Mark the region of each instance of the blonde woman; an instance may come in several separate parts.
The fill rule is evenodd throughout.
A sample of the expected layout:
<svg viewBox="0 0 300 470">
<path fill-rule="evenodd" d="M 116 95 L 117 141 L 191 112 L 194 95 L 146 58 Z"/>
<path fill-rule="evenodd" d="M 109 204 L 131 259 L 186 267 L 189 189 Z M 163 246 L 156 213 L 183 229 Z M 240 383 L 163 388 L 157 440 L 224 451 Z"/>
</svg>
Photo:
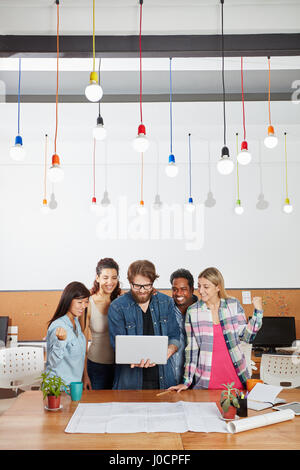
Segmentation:
<svg viewBox="0 0 300 470">
<path fill-rule="evenodd" d="M 198 277 L 198 289 L 200 296 L 200 300 L 188 308 L 185 325 L 187 337 L 187 345 L 185 353 L 185 369 L 183 383 L 169 388 L 179 392 L 188 388 L 221 389 L 223 383 L 234 382 L 236 388 L 245 389 L 246 381 L 249 377 L 245 358 L 240 346 L 240 341 L 251 343 L 261 327 L 263 314 L 261 297 L 253 297 L 254 314 L 248 323 L 242 307 L 238 300 L 227 295 L 222 274 L 216 268 L 210 267 L 201 272 Z"/>
<path fill-rule="evenodd" d="M 87 311 L 87 316 L 85 322 L 82 326 L 86 339 L 87 346 L 91 334 L 91 342 L 90 346 L 87 350 L 83 377 L 84 389 L 92 389 L 96 390 L 103 389 L 112 389 L 114 377 L 114 352 L 110 342 L 108 324 L 108 310 L 111 302 L 119 296 L 121 292 L 119 281 L 119 266 L 112 258 L 103 258 L 98 263 L 96 269 L 96 277 L 91 291 L 91 295 Z"/>
</svg>

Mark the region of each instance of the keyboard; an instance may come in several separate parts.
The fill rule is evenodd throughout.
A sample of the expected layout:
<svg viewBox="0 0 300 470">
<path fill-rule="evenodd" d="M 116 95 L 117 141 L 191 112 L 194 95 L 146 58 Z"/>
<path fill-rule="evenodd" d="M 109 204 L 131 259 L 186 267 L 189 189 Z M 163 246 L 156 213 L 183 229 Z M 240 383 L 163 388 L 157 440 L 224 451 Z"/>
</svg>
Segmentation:
<svg viewBox="0 0 300 470">
<path fill-rule="evenodd" d="M 264 354 L 281 355 L 285 355 L 289 356 L 294 354 L 297 351 L 289 350 L 276 350 L 276 352 L 269 353 L 268 351 L 254 351 L 254 356 L 256 357 L 260 357 Z M 298 353 L 299 355 L 299 352 Z"/>
<path fill-rule="evenodd" d="M 292 355 L 297 351 L 285 350 L 277 350 L 275 354 L 278 355 Z"/>
</svg>

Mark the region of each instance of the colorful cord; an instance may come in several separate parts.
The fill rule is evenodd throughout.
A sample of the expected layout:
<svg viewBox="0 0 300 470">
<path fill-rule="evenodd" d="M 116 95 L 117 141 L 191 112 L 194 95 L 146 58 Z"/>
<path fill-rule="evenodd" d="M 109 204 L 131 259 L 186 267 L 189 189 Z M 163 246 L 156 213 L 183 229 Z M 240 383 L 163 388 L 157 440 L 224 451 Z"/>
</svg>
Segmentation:
<svg viewBox="0 0 300 470">
<path fill-rule="evenodd" d="M 56 91 L 56 125 L 55 130 L 54 149 L 54 153 L 56 154 L 57 131 L 58 127 L 58 99 L 59 71 L 59 2 L 58 0 L 56 1 L 57 7 L 57 64 Z"/>
</svg>

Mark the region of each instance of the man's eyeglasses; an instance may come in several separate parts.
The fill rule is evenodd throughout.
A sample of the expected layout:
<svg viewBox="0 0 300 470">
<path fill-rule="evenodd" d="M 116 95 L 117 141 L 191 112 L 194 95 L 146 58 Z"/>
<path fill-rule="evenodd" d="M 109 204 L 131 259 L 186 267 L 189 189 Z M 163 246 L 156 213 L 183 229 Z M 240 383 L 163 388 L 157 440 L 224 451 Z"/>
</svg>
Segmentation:
<svg viewBox="0 0 300 470">
<path fill-rule="evenodd" d="M 144 289 L 146 291 L 150 291 L 152 289 L 153 285 L 154 284 L 144 284 L 146 285 L 134 284 L 133 283 L 131 284 L 133 289 L 137 291 L 141 291 L 141 289 Z"/>
</svg>

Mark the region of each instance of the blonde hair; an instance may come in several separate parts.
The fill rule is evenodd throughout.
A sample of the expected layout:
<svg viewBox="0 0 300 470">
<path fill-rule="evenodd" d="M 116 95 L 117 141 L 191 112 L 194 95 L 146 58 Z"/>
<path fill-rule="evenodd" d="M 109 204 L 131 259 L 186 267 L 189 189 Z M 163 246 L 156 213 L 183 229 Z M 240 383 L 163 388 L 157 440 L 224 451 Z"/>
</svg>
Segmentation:
<svg viewBox="0 0 300 470">
<path fill-rule="evenodd" d="M 217 287 L 219 287 L 219 293 L 218 291 L 219 298 L 221 298 L 225 299 L 229 298 L 224 286 L 224 279 L 221 273 L 218 269 L 213 267 L 209 267 L 204 270 L 199 274 L 198 279 L 202 277 L 206 279 L 212 283 Z"/>
</svg>

